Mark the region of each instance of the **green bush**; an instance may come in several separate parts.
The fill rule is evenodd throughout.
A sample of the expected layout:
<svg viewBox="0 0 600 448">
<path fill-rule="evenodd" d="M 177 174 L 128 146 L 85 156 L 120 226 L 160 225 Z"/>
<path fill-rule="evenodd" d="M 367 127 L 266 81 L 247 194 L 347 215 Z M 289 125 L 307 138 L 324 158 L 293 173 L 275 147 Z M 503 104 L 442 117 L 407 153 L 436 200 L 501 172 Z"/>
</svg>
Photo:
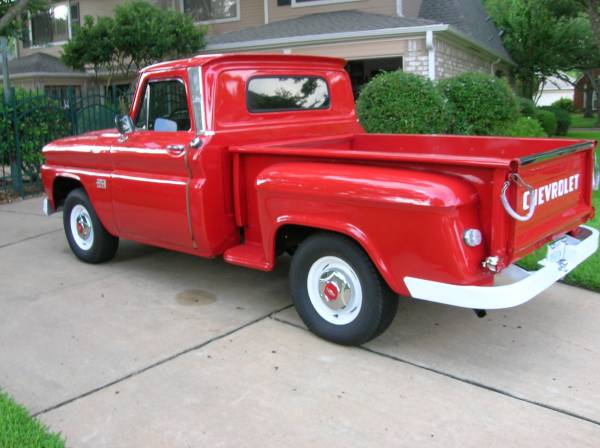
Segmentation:
<svg viewBox="0 0 600 448">
<path fill-rule="evenodd" d="M 367 132 L 374 133 L 441 133 L 446 132 L 449 120 L 443 98 L 428 79 L 412 74 L 396 71 L 379 74 L 363 87 L 357 102 L 357 112 L 361 123 Z"/>
<path fill-rule="evenodd" d="M 449 112 L 451 116 L 451 123 L 450 132 L 456 134 L 462 134 L 491 135 L 515 120 L 519 113 L 519 109 L 516 97 L 506 82 L 491 75 L 473 72 L 474 73 L 466 73 L 450 79 L 440 81 L 438 85 L 440 91 L 447 100 Z"/>
<path fill-rule="evenodd" d="M 517 100 L 518 100 L 519 110 L 522 116 L 534 118 L 535 117 L 536 109 L 535 102 L 530 99 L 522 97 L 518 97 Z"/>
<path fill-rule="evenodd" d="M 552 103 L 551 107 L 558 109 L 560 109 L 567 112 L 568 113 L 573 113 L 575 109 L 574 108 L 574 101 L 568 98 L 562 98 Z"/>
<path fill-rule="evenodd" d="M 557 127 L 557 121 L 555 115 L 550 111 L 542 109 L 537 109 L 536 111 L 535 118 L 541 125 L 545 132 L 548 136 L 552 136 L 556 135 Z"/>
<path fill-rule="evenodd" d="M 540 108 L 546 111 L 551 112 L 555 117 L 557 123 L 555 135 L 560 136 L 566 136 L 571 125 L 572 121 L 572 117 L 570 113 L 563 109 L 550 106 Z"/>
<path fill-rule="evenodd" d="M 529 117 L 520 117 L 517 121 L 507 126 L 498 133 L 503 136 L 522 137 L 545 137 L 547 136 L 543 129 L 541 125 L 536 119 Z"/>
<path fill-rule="evenodd" d="M 41 150 L 45 144 L 52 140 L 68 135 L 70 130 L 70 126 L 66 112 L 58 101 L 54 100 L 43 94 L 39 95 L 20 88 L 15 90 L 16 100 L 17 132 L 23 165 L 23 170 L 31 177 L 36 177 L 43 160 Z M 11 102 L 0 101 L 0 148 L 2 163 L 8 164 L 9 160 L 15 161 L 16 153 L 16 146 L 14 130 L 14 120 L 15 112 Z M 3 98 L 3 91 L 0 89 L 0 94 Z"/>
</svg>

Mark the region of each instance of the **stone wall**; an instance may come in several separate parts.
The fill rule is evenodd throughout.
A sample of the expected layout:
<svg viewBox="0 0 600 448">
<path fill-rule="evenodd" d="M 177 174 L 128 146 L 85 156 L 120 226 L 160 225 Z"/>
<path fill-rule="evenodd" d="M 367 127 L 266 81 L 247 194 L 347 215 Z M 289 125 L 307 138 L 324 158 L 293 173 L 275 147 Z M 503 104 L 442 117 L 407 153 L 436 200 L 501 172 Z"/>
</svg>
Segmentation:
<svg viewBox="0 0 600 448">
<path fill-rule="evenodd" d="M 477 71 L 487 73 L 492 73 L 492 64 L 494 61 L 491 57 L 483 55 L 471 50 L 460 47 L 444 40 L 436 39 L 435 44 L 436 72 L 436 79 L 442 79 L 451 77 L 466 72 Z"/>
<path fill-rule="evenodd" d="M 407 41 L 407 47 L 403 56 L 403 70 L 406 72 L 428 77 L 428 54 L 424 38 L 421 39 L 412 39 Z"/>
</svg>

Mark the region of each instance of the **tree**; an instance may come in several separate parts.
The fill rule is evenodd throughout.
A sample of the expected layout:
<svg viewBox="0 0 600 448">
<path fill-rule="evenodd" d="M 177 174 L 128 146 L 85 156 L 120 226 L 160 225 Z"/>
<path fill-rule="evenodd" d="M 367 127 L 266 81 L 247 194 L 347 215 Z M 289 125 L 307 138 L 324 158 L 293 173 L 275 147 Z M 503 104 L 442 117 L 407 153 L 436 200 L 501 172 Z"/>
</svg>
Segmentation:
<svg viewBox="0 0 600 448">
<path fill-rule="evenodd" d="M 580 7 L 588 17 L 597 48 L 600 48 L 600 2 L 597 0 L 574 0 L 576 5 Z M 593 106 L 592 96 L 595 94 L 600 104 L 600 82 L 594 74 L 592 69 L 597 68 L 600 64 L 597 59 L 594 64 L 585 71 L 585 75 L 588 80 L 587 99 L 585 107 L 585 115 L 591 117 L 593 114 Z M 598 124 L 600 127 L 600 109 L 598 112 Z"/>
<path fill-rule="evenodd" d="M 43 9 L 48 6 L 46 0 L 0 0 L 0 35 L 5 36 L 11 36 L 18 32 L 23 24 L 22 17 L 23 13 L 28 11 L 34 13 Z"/>
<path fill-rule="evenodd" d="M 486 6 L 493 20 L 502 31 L 502 41 L 517 65 L 514 70 L 522 95 L 532 99 L 540 82 L 551 76 L 555 76 L 566 71 L 589 68 L 589 64 L 600 61 L 600 51 L 593 37 L 589 21 L 580 14 L 575 2 L 589 0 L 486 0 Z"/>
<path fill-rule="evenodd" d="M 168 58 L 177 58 L 191 55 L 204 47 L 205 28 L 197 27 L 190 17 L 171 9 L 164 9 L 147 2 L 138 0 L 117 5 L 114 18 L 102 17 L 95 20 L 88 16 L 72 40 L 64 46 L 62 59 L 65 64 L 76 69 L 90 68 L 97 75 L 108 74 L 108 83 L 117 73 L 129 78 L 137 69 Z"/>
</svg>

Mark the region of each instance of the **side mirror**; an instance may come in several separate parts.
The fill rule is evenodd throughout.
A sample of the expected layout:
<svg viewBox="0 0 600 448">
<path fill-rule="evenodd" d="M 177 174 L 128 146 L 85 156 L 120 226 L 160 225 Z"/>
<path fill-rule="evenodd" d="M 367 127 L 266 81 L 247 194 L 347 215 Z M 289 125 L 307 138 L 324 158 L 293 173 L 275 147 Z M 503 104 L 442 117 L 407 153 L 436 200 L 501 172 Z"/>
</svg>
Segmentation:
<svg viewBox="0 0 600 448">
<path fill-rule="evenodd" d="M 129 115 L 120 115 L 115 117 L 115 121 L 116 127 L 120 134 L 123 136 L 130 133 L 134 131 L 135 127 L 134 123 Z"/>
</svg>

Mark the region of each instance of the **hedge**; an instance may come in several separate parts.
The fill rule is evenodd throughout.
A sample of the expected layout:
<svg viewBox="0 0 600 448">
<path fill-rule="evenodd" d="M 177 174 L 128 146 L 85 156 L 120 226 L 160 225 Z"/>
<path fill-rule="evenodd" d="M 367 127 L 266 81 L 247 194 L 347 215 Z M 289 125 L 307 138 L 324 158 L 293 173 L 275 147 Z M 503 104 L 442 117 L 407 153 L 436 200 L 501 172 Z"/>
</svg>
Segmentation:
<svg viewBox="0 0 600 448">
<path fill-rule="evenodd" d="M 516 96 L 505 81 L 488 74 L 474 72 L 462 74 L 453 78 L 438 82 L 439 89 L 448 102 L 448 108 L 452 118 L 450 132 L 456 134 L 493 135 L 497 130 L 505 127 L 519 116 L 519 108 Z"/>
<path fill-rule="evenodd" d="M 536 106 L 533 100 L 527 98 L 521 97 L 517 98 L 520 113 L 522 116 L 534 118 L 536 111 Z"/>
<path fill-rule="evenodd" d="M 553 108 L 560 109 L 568 113 L 572 113 L 575 111 L 574 104 L 573 100 L 568 98 L 562 98 L 550 104 Z"/>
<path fill-rule="evenodd" d="M 571 114 L 564 109 L 558 108 L 551 106 L 544 106 L 546 107 L 541 107 L 541 109 L 552 113 L 555 117 L 557 124 L 556 131 L 554 135 L 561 136 L 566 136 L 571 125 L 572 119 Z"/>
<path fill-rule="evenodd" d="M 541 125 L 536 119 L 529 117 L 519 117 L 515 123 L 509 125 L 505 128 L 501 130 L 500 135 L 506 136 L 519 137 L 545 137 L 547 136 L 543 129 Z"/>
<path fill-rule="evenodd" d="M 374 133 L 442 133 L 447 131 L 449 122 L 448 114 L 443 97 L 431 81 L 420 76 L 398 71 L 379 74 L 363 87 L 357 102 L 357 112 L 361 123 L 367 132 Z"/>
<path fill-rule="evenodd" d="M 541 125 L 545 132 L 548 136 L 552 136 L 556 135 L 557 127 L 557 120 L 554 114 L 548 110 L 540 109 L 536 110 L 535 118 Z"/>
<path fill-rule="evenodd" d="M 41 150 L 45 144 L 52 140 L 68 135 L 71 130 L 66 111 L 62 108 L 60 103 L 43 94 L 39 95 L 19 88 L 15 90 L 16 99 L 17 133 L 20 146 L 23 169 L 29 176 L 36 177 L 42 161 Z M 14 162 L 16 157 L 16 148 L 14 128 L 14 121 L 15 115 L 12 105 L 12 101 L 7 104 L 0 99 L 0 150 L 2 163 L 8 164 L 9 160 Z M 0 98 L 3 98 L 3 92 L 0 88 Z"/>
</svg>

